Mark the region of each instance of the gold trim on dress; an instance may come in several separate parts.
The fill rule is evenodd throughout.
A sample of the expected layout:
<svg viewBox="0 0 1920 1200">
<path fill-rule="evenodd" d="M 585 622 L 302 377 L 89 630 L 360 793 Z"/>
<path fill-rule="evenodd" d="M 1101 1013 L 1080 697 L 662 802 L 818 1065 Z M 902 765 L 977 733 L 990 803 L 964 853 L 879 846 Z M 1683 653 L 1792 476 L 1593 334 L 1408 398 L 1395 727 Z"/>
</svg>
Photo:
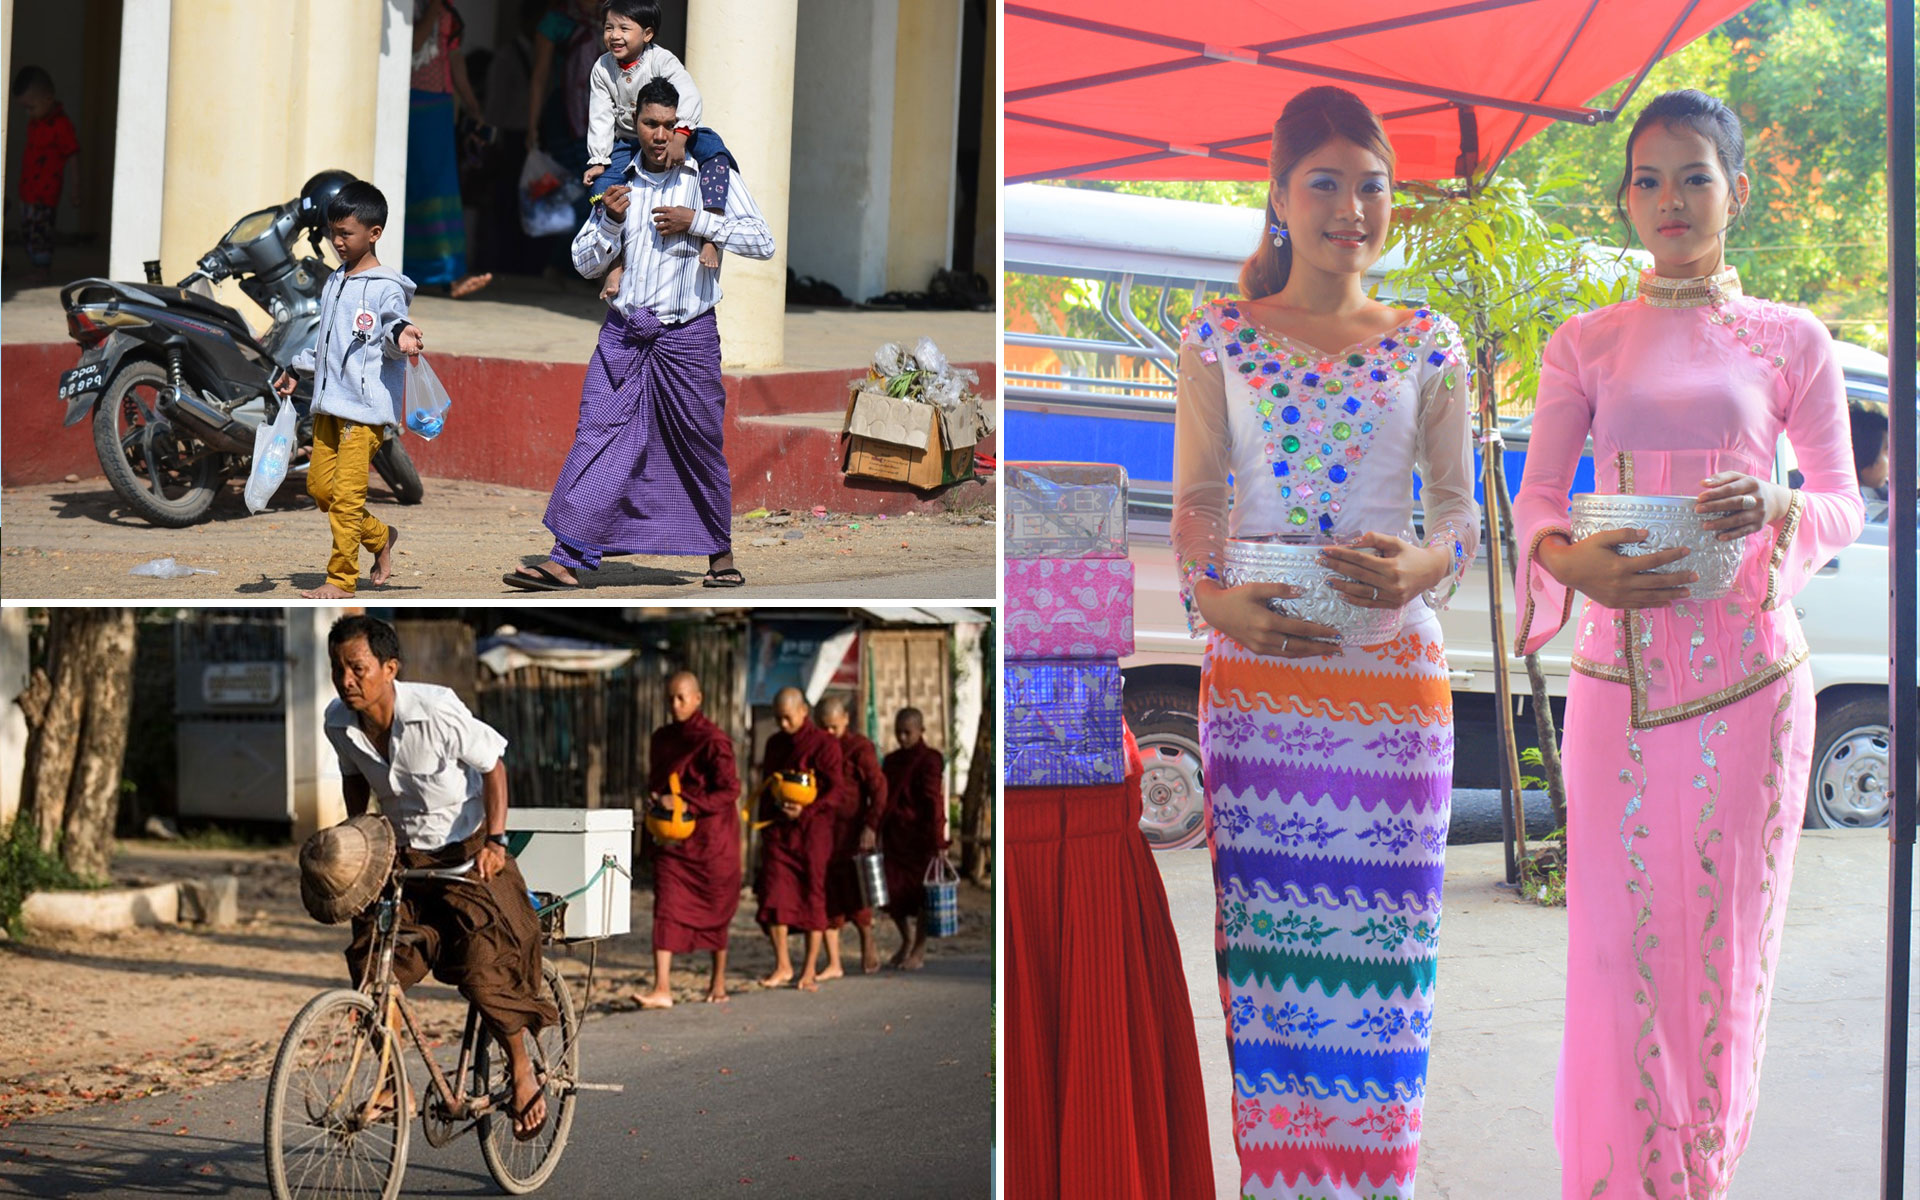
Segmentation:
<svg viewBox="0 0 1920 1200">
<path fill-rule="evenodd" d="M 1650 306 L 1665 308 L 1683 308 L 1715 306 L 1727 299 L 1741 297 L 1743 293 L 1736 268 L 1728 264 L 1712 275 L 1682 279 L 1675 279 L 1657 275 L 1652 268 L 1643 268 L 1639 279 L 1638 300 Z"/>
<path fill-rule="evenodd" d="M 1529 584 L 1526 588 L 1527 601 L 1526 607 L 1515 643 L 1515 654 L 1522 657 L 1526 654 L 1525 645 L 1529 635 L 1536 605 L 1534 590 Z M 1551 526 L 1537 532 L 1530 545 L 1526 561 L 1528 571 L 1535 569 L 1538 549 L 1545 537 L 1557 533 L 1572 541 L 1572 533 L 1569 527 Z M 1574 598 L 1574 589 L 1563 586 L 1565 594 L 1560 626 L 1564 627 L 1571 614 Z"/>
<path fill-rule="evenodd" d="M 1773 609 L 1786 598 L 1781 592 L 1780 569 L 1794 537 L 1804 510 L 1804 496 L 1798 489 L 1791 491 L 1789 507 L 1771 552 L 1767 570 L 1767 588 L 1761 608 L 1763 612 Z"/>
</svg>

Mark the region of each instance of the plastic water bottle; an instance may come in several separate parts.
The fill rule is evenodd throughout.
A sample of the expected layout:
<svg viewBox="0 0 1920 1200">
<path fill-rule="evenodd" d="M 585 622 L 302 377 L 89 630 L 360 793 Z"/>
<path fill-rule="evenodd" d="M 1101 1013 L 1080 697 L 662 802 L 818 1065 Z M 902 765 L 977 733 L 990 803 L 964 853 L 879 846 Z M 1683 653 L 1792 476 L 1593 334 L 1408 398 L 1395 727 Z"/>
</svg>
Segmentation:
<svg viewBox="0 0 1920 1200">
<path fill-rule="evenodd" d="M 276 434 L 268 444 L 262 462 L 262 470 L 267 478 L 282 478 L 286 473 L 292 449 L 290 438 L 284 434 Z"/>
</svg>

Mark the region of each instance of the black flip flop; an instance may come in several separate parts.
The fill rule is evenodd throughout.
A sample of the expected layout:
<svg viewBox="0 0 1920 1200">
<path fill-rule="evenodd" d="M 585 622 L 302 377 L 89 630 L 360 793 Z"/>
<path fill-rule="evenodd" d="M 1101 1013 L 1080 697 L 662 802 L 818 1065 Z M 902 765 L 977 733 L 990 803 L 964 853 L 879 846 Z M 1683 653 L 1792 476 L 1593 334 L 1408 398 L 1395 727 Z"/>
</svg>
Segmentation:
<svg viewBox="0 0 1920 1200">
<path fill-rule="evenodd" d="M 710 570 L 702 577 L 702 588 L 737 588 L 745 585 L 744 575 L 736 568 L 728 567 L 717 572 Z"/>
<path fill-rule="evenodd" d="M 521 590 L 536 591 L 567 591 L 580 590 L 584 585 L 577 583 L 568 583 L 538 564 L 529 568 L 531 575 L 516 571 L 503 574 L 503 581 L 510 586 Z"/>
<path fill-rule="evenodd" d="M 550 1110 L 543 1112 L 543 1117 L 540 1123 L 523 1132 L 519 1127 L 520 1121 L 524 1119 L 527 1110 L 544 1097 L 544 1091 L 535 1094 L 523 1105 L 516 1107 L 509 1101 L 507 1109 L 512 1125 L 512 1132 L 516 1141 L 525 1142 L 538 1137 L 544 1130 L 547 1120 L 552 1114 Z"/>
</svg>

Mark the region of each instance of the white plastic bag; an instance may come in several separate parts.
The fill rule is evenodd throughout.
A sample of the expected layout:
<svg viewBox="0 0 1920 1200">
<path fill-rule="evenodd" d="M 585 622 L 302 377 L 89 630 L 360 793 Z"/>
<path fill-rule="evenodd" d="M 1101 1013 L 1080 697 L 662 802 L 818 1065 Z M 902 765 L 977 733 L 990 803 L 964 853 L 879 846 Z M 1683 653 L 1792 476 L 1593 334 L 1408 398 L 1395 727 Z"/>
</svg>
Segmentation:
<svg viewBox="0 0 1920 1200">
<path fill-rule="evenodd" d="M 573 208 L 583 193 L 582 186 L 554 160 L 539 149 L 528 151 L 520 177 L 519 194 L 521 220 L 524 233 L 530 237 L 573 233 L 577 227 Z"/>
<path fill-rule="evenodd" d="M 290 399 L 283 399 L 279 404 L 277 414 L 271 422 L 264 422 L 257 428 L 251 471 L 244 489 L 244 499 L 249 512 L 256 513 L 262 512 L 286 478 L 294 447 L 295 427 L 294 405 Z"/>
<path fill-rule="evenodd" d="M 428 440 L 435 438 L 442 432 L 446 415 L 452 400 L 422 354 L 410 359 L 406 369 L 404 422 L 407 429 Z"/>
</svg>

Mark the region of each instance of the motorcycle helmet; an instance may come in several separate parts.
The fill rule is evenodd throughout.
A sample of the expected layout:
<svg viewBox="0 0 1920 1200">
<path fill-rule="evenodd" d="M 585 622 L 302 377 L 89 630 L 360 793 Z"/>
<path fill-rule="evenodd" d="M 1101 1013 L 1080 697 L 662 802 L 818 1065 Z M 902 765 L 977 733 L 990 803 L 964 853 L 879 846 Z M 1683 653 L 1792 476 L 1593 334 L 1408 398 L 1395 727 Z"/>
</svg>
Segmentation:
<svg viewBox="0 0 1920 1200">
<path fill-rule="evenodd" d="M 666 804 L 648 807 L 644 823 L 646 830 L 658 840 L 666 842 L 681 842 L 691 837 L 695 826 L 694 819 L 687 811 L 680 790 L 680 776 L 674 772 L 669 779 L 670 798 Z"/>
<path fill-rule="evenodd" d="M 315 174 L 302 187 L 299 202 L 299 223 L 302 228 L 324 229 L 326 222 L 326 207 L 345 185 L 356 181 L 356 177 L 349 172 L 339 169 L 329 169 Z"/>
</svg>

